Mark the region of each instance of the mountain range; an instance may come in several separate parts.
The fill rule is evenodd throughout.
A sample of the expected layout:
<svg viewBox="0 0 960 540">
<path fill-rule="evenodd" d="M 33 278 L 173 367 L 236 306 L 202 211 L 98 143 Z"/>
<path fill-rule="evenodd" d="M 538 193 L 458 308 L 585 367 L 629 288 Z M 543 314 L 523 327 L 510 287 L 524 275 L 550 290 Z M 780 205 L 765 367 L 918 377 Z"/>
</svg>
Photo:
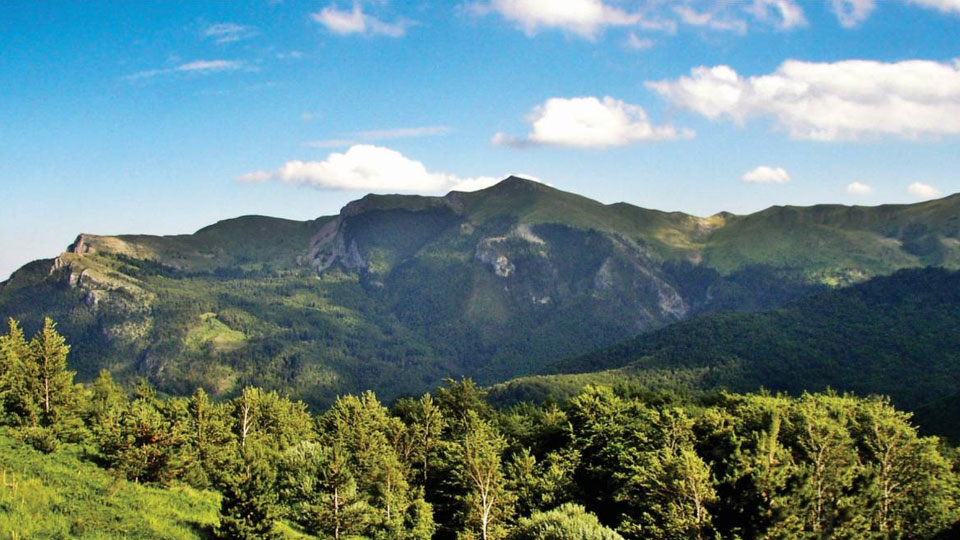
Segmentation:
<svg viewBox="0 0 960 540">
<path fill-rule="evenodd" d="M 166 393 L 188 393 L 198 385 L 219 396 L 231 395 L 247 384 L 281 389 L 312 404 L 327 405 L 337 394 L 373 389 L 385 400 L 434 388 L 443 378 L 469 376 L 486 385 L 529 374 L 557 371 L 561 359 L 578 358 L 638 335 L 683 335 L 699 321 L 725 321 L 727 317 L 766 317 L 773 310 L 906 269 L 934 266 L 952 270 L 960 268 L 960 194 L 913 205 L 774 207 L 749 215 L 722 213 L 707 217 L 645 209 L 625 203 L 604 204 L 533 181 L 511 177 L 490 188 L 441 196 L 369 195 L 344 207 L 339 214 L 304 222 L 250 215 L 220 222 L 188 235 L 166 236 L 80 234 L 63 254 L 25 265 L 0 286 L 0 315 L 18 318 L 31 333 L 49 315 L 72 345 L 71 365 L 84 380 L 107 368 L 122 379 L 145 377 Z M 612 364 L 580 364 L 587 369 L 617 369 L 645 354 L 632 352 Z"/>
</svg>

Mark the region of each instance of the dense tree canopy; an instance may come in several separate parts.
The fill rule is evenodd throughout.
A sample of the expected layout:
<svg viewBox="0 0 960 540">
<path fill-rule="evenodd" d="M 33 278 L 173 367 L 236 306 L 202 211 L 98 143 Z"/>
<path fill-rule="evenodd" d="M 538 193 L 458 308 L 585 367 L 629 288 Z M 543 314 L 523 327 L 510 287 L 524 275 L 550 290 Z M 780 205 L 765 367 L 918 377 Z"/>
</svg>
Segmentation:
<svg viewBox="0 0 960 540">
<path fill-rule="evenodd" d="M 128 392 L 105 372 L 90 386 L 75 385 L 66 364 L 69 349 L 51 322 L 29 342 L 14 321 L 0 340 L 0 395 L 3 421 L 14 434 L 46 453 L 66 444 L 85 444 L 95 462 L 132 481 L 163 486 L 186 484 L 220 491 L 220 524 L 209 532 L 221 538 L 279 538 L 290 525 L 316 538 L 357 539 L 610 540 L 740 538 L 935 538 L 956 529 L 959 517 L 957 451 L 937 439 L 919 435 L 908 414 L 895 409 L 885 397 L 862 398 L 830 392 L 793 397 L 770 394 L 722 394 L 696 399 L 665 395 L 640 397 L 603 386 L 589 386 L 566 403 L 524 404 L 501 410 L 488 405 L 484 391 L 468 380 L 450 381 L 433 396 L 399 399 L 389 408 L 372 393 L 341 396 L 332 407 L 319 415 L 280 394 L 250 387 L 230 401 L 214 401 L 200 388 L 188 398 L 160 396 L 145 382 Z"/>
</svg>

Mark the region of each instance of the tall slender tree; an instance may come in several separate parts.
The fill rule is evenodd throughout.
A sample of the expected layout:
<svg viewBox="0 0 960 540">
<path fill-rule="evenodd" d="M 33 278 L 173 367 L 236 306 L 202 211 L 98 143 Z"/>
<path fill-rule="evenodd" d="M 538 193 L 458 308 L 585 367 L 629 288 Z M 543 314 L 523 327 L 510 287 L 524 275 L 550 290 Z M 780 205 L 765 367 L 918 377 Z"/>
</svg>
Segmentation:
<svg viewBox="0 0 960 540">
<path fill-rule="evenodd" d="M 506 483 L 501 464 L 502 454 L 506 447 L 506 442 L 496 429 L 483 419 L 474 410 L 467 410 L 464 420 L 464 433 L 461 445 L 462 474 L 464 483 L 469 490 L 464 500 L 469 529 L 461 536 L 465 538 L 478 538 L 482 540 L 497 540 L 504 537 L 507 531 L 505 523 L 510 514 L 512 501 L 510 493 L 506 490 Z"/>
</svg>

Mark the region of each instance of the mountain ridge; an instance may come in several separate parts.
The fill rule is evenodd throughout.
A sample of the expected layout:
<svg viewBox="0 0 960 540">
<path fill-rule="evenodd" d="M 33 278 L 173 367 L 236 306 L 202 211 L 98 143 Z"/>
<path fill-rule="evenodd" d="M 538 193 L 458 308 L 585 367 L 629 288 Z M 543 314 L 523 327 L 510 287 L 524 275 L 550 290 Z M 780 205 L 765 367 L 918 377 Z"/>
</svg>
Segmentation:
<svg viewBox="0 0 960 540">
<path fill-rule="evenodd" d="M 256 215 L 223 220 L 187 235 L 82 235 L 60 256 L 27 264 L 0 286 L 0 315 L 16 317 L 30 329 L 52 315 L 75 346 L 81 379 L 105 367 L 120 377 L 146 377 L 170 393 L 198 386 L 227 396 L 246 383 L 284 389 L 313 403 L 326 404 L 338 393 L 373 388 L 388 397 L 429 389 L 446 376 L 472 376 L 485 385 L 535 371 L 547 362 L 580 354 L 705 312 L 770 308 L 826 288 L 847 285 L 901 269 L 933 265 L 960 269 L 960 195 L 913 205 L 870 207 L 774 207 L 745 217 L 722 212 L 706 218 L 619 203 L 605 204 L 531 180 L 511 177 L 488 189 L 433 197 L 413 195 L 369 195 L 345 205 L 339 214 L 302 222 Z"/>
</svg>

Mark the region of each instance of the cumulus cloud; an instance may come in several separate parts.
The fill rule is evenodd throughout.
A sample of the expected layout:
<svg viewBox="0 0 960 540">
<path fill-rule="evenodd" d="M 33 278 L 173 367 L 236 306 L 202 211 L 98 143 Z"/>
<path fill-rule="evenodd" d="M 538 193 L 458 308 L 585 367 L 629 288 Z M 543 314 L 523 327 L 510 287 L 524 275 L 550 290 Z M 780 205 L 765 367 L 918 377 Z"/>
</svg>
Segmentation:
<svg viewBox="0 0 960 540">
<path fill-rule="evenodd" d="M 154 77 L 162 75 L 181 73 L 207 74 L 220 72 L 244 70 L 253 70 L 253 68 L 242 61 L 224 60 L 198 60 L 189 62 L 170 68 L 157 69 L 141 71 L 124 77 L 129 80 L 141 79 Z"/>
<path fill-rule="evenodd" d="M 210 25 L 203 30 L 203 36 L 214 41 L 219 44 L 225 44 L 252 38 L 259 34 L 255 28 L 230 22 L 225 23 L 219 23 Z"/>
<path fill-rule="evenodd" d="M 297 185 L 307 185 L 319 188 L 338 190 L 358 190 L 388 192 L 440 192 L 452 190 L 471 191 L 491 186 L 500 179 L 492 177 L 482 177 L 464 178 L 441 172 L 430 172 L 422 162 L 407 157 L 392 149 L 371 145 L 354 145 L 342 153 L 331 153 L 322 161 L 289 161 L 276 170 L 268 171 L 256 171 L 242 175 L 236 180 L 246 183 L 277 181 Z"/>
<path fill-rule="evenodd" d="M 529 134 L 523 138 L 497 133 L 491 142 L 520 147 L 538 145 L 548 145 L 587 148 L 601 148 L 641 142 L 693 137 L 693 132 L 688 130 L 678 130 L 672 125 L 653 125 L 642 107 L 630 104 L 608 96 L 601 99 L 594 97 L 560 98 L 550 98 L 545 103 L 534 108 L 528 117 L 531 127 Z"/>
<path fill-rule="evenodd" d="M 741 123 L 752 117 L 770 117 L 793 138 L 825 141 L 850 140 L 881 136 L 916 138 L 960 133 L 960 59 L 947 63 L 919 60 L 892 63 L 858 60 L 851 60 L 832 63 L 817 63 L 787 60 L 772 74 L 744 78 L 729 66 L 697 67 L 688 75 L 675 80 L 648 82 L 648 86 L 676 105 L 698 113 L 710 119 L 725 118 Z"/>
<path fill-rule="evenodd" d="M 608 26 L 628 26 L 636 24 L 642 20 L 640 16 L 609 5 L 602 0 L 489 0 L 489 2 L 473 4 L 476 12 L 483 13 L 494 12 L 517 25 L 530 36 L 545 28 L 558 28 L 590 39 L 594 38 L 599 31 Z"/>
<path fill-rule="evenodd" d="M 742 177 L 742 181 L 746 183 L 761 184 L 784 184 L 790 181 L 790 177 L 785 169 L 778 167 L 774 167 L 762 165 L 746 173 Z"/>
<path fill-rule="evenodd" d="M 543 29 L 560 29 L 587 39 L 593 39 L 607 27 L 632 27 L 638 30 L 676 32 L 679 26 L 684 25 L 726 32 L 747 33 L 749 20 L 772 25 L 785 31 L 808 24 L 798 0 L 653 0 L 642 2 L 619 2 L 612 0 L 475 0 L 471 5 L 474 12 L 481 14 L 497 13 L 531 36 Z"/>
<path fill-rule="evenodd" d="M 872 187 L 866 184 L 859 182 L 853 182 L 848 184 L 846 188 L 846 193 L 853 195 L 863 195 L 871 193 L 874 189 Z"/>
<path fill-rule="evenodd" d="M 360 3 L 354 3 L 352 10 L 342 10 L 332 5 L 325 7 L 320 11 L 311 15 L 312 19 L 334 33 L 342 35 L 358 34 L 367 35 L 380 35 L 397 38 L 404 36 L 409 25 L 407 21 L 388 23 L 364 12 Z"/>
<path fill-rule="evenodd" d="M 924 183 L 914 182 L 907 187 L 908 193 L 919 199 L 930 199 L 935 198 L 941 195 L 941 191 L 933 186 Z"/>
</svg>

